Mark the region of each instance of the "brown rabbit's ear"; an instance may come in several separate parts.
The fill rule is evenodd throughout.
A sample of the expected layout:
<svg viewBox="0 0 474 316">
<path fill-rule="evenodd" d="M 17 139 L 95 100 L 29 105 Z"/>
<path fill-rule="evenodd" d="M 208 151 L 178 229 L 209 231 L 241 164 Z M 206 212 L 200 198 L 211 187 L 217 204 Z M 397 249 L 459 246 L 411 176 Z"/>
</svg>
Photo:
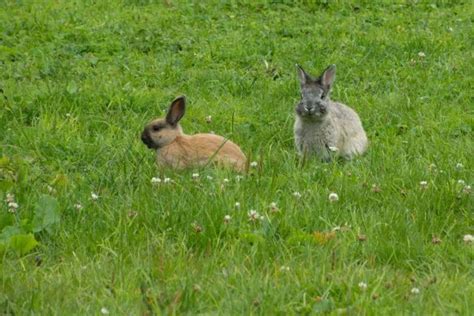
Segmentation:
<svg viewBox="0 0 474 316">
<path fill-rule="evenodd" d="M 296 64 L 296 66 L 298 74 L 299 79 L 302 86 L 308 83 L 312 80 L 311 76 L 307 74 L 304 70 L 300 65 Z"/>
<path fill-rule="evenodd" d="M 321 84 L 328 90 L 329 90 L 333 83 L 335 79 L 336 69 L 336 65 L 333 64 L 326 68 L 326 69 L 323 73 L 320 78 Z"/>
<path fill-rule="evenodd" d="M 185 113 L 185 106 L 186 100 L 185 96 L 181 96 L 177 98 L 172 102 L 170 107 L 166 116 L 166 122 L 171 125 L 174 126 L 178 123 Z"/>
</svg>

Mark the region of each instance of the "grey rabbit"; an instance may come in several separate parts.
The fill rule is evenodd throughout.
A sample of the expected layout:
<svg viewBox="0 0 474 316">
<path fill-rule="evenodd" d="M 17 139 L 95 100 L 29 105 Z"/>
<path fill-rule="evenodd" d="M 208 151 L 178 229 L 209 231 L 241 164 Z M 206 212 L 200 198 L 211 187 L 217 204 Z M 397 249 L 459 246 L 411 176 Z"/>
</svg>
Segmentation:
<svg viewBox="0 0 474 316">
<path fill-rule="evenodd" d="M 344 104 L 332 101 L 329 97 L 332 85 L 335 79 L 336 65 L 330 65 L 318 78 L 314 78 L 306 73 L 300 65 L 296 65 L 301 86 L 301 99 L 296 106 L 295 110 L 296 114 L 294 129 L 295 144 L 300 155 L 307 156 L 311 156 L 315 155 L 324 161 L 329 161 L 336 154 L 341 156 L 346 159 L 350 159 L 357 155 L 363 154 L 366 150 L 368 145 L 368 140 L 359 117 L 355 111 Z"/>
</svg>

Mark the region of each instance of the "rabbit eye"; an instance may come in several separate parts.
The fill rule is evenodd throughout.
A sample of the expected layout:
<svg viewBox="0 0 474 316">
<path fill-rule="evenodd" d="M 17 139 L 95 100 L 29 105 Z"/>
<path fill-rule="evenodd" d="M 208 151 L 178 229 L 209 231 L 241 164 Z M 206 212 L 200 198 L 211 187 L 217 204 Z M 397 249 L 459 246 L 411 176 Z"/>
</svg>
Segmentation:
<svg viewBox="0 0 474 316">
<path fill-rule="evenodd" d="M 152 130 L 156 132 L 161 130 L 162 127 L 159 125 L 154 125 L 152 128 Z"/>
</svg>

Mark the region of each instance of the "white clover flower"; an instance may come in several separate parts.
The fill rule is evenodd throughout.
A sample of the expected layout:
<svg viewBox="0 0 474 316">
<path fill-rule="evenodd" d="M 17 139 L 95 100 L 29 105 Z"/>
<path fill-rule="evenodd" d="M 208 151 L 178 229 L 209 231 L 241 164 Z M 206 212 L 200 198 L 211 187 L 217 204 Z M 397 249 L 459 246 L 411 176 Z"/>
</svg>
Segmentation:
<svg viewBox="0 0 474 316">
<path fill-rule="evenodd" d="M 465 185 L 465 181 L 461 179 L 460 179 L 456 182 L 460 185 Z"/>
<path fill-rule="evenodd" d="M 339 198 L 337 194 L 333 192 L 329 194 L 329 198 L 328 196 L 330 202 L 335 202 L 339 200 Z"/>
<path fill-rule="evenodd" d="M 223 181 L 224 183 L 228 183 L 231 181 L 227 178 L 224 178 Z"/>
<path fill-rule="evenodd" d="M 212 117 L 213 116 L 209 115 L 208 116 L 207 115 L 205 119 L 207 123 L 211 123 L 212 121 Z"/>
<path fill-rule="evenodd" d="M 94 200 L 94 201 L 99 199 L 99 195 L 93 192 L 91 192 L 91 199 Z"/>
<path fill-rule="evenodd" d="M 470 194 L 471 192 L 471 187 L 472 186 L 468 185 L 464 187 L 462 191 L 464 194 Z"/>
<path fill-rule="evenodd" d="M 198 179 L 199 177 L 199 173 L 193 173 L 192 176 L 193 179 Z"/>
<path fill-rule="evenodd" d="M 451 32 L 453 32 L 454 29 L 452 27 L 448 27 L 448 31 Z"/>
<path fill-rule="evenodd" d="M 418 54 L 418 56 L 422 58 L 426 57 L 426 54 L 424 52 L 420 51 Z"/>
<path fill-rule="evenodd" d="M 108 309 L 104 307 L 102 307 L 101 310 L 100 310 L 103 315 L 108 315 L 110 313 Z"/>
<path fill-rule="evenodd" d="M 359 288 L 363 290 L 366 290 L 367 288 L 367 283 L 363 282 L 359 282 L 358 285 Z"/>
<path fill-rule="evenodd" d="M 199 224 L 195 222 L 192 225 L 192 227 L 196 233 L 201 233 L 203 231 L 203 227 Z"/>
<path fill-rule="evenodd" d="M 277 210 L 278 208 L 277 203 L 275 202 L 271 202 L 270 204 L 270 208 L 273 210 Z"/>
<path fill-rule="evenodd" d="M 250 167 L 254 168 L 257 167 L 258 164 L 257 161 L 253 161 L 250 163 Z"/>
<path fill-rule="evenodd" d="M 9 202 L 8 205 L 8 209 L 9 207 L 8 211 L 11 213 L 15 213 L 17 210 L 19 206 L 16 202 Z"/>
<path fill-rule="evenodd" d="M 170 183 L 171 181 L 171 179 L 167 177 L 166 176 L 163 180 L 164 183 Z"/>
<path fill-rule="evenodd" d="M 77 204 L 74 204 L 74 208 L 79 211 L 84 207 L 79 203 L 75 203 Z"/>
<path fill-rule="evenodd" d="M 420 184 L 421 189 L 427 189 L 428 185 L 428 182 L 426 181 L 420 181 L 419 186 Z"/>
<path fill-rule="evenodd" d="M 459 169 L 458 170 L 463 168 L 464 167 L 462 163 L 458 162 L 455 167 L 457 168 L 455 169 Z"/>
<path fill-rule="evenodd" d="M 420 292 L 421 291 L 417 288 L 416 287 L 412 288 L 410 292 L 415 295 L 419 294 Z"/>
<path fill-rule="evenodd" d="M 241 204 L 238 202 L 235 203 L 235 208 L 238 209 L 240 209 Z"/>
<path fill-rule="evenodd" d="M 231 220 L 231 216 L 229 215 L 225 215 L 224 218 L 224 223 L 226 223 L 226 224 L 230 222 Z"/>
<path fill-rule="evenodd" d="M 153 184 L 158 184 L 162 182 L 162 180 L 158 177 L 152 177 L 151 182 Z"/>
<path fill-rule="evenodd" d="M 241 181 L 244 177 L 240 175 L 237 175 L 235 178 L 237 182 Z"/>
<path fill-rule="evenodd" d="M 474 242 L 474 236 L 470 234 L 467 234 L 463 236 L 463 241 L 466 243 L 470 243 Z"/>
<path fill-rule="evenodd" d="M 300 192 L 295 191 L 293 194 L 294 197 L 298 199 L 302 197 L 300 196 L 302 196 Z"/>
<path fill-rule="evenodd" d="M 15 200 L 15 195 L 11 193 L 7 193 L 5 201 L 8 203 L 16 201 Z"/>
<path fill-rule="evenodd" d="M 213 177 L 209 175 L 208 175 L 205 177 L 209 180 L 213 180 Z"/>
<path fill-rule="evenodd" d="M 382 191 L 380 187 L 376 184 L 372 184 L 371 191 L 375 193 L 380 193 Z"/>
<path fill-rule="evenodd" d="M 47 184 L 47 189 L 49 193 L 55 193 L 56 191 L 52 186 L 48 185 Z"/>
<path fill-rule="evenodd" d="M 256 210 L 250 210 L 248 213 L 249 221 L 255 222 L 262 217 L 260 215 Z"/>
<path fill-rule="evenodd" d="M 280 271 L 285 272 L 286 272 L 290 271 L 290 267 L 288 266 L 284 266 L 284 265 L 280 267 Z"/>
<path fill-rule="evenodd" d="M 70 116 L 71 118 L 71 113 L 66 113 L 65 116 L 69 118 Z"/>
</svg>

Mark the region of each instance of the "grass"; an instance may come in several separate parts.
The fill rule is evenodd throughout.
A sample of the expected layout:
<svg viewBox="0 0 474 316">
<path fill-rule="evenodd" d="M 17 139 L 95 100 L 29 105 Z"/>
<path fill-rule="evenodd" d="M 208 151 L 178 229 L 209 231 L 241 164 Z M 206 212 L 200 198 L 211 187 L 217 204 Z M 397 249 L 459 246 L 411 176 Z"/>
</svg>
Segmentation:
<svg viewBox="0 0 474 316">
<path fill-rule="evenodd" d="M 474 234 L 473 197 L 458 180 L 473 185 L 473 39 L 472 6 L 468 1 L 320 1 L 295 4 L 291 2 L 175 1 L 0 1 L 0 198 L 12 192 L 19 207 L 16 213 L 9 213 L 6 202 L 1 207 L 0 314 L 159 314 L 310 314 L 315 313 L 468 315 L 474 307 L 473 246 L 462 241 L 465 234 Z M 360 114 L 371 143 L 368 153 L 355 161 L 324 164 L 314 160 L 302 165 L 293 147 L 293 108 L 300 95 L 294 66 L 298 62 L 313 74 L 334 63 L 339 67 L 332 98 L 350 105 Z M 152 153 L 139 140 L 140 131 L 149 120 L 162 115 L 173 97 L 186 93 L 189 107 L 182 124 L 187 133 L 215 131 L 234 140 L 258 166 L 238 182 L 232 172 L 212 169 L 158 172 Z M 14 234 L 31 237 L 31 232 L 39 245 L 7 241 Z M 252 208 L 264 216 L 263 221 L 249 222 L 247 214 Z M 155 176 L 172 178 L 171 184 L 152 185 L 150 179 Z M 329 203 L 329 192 L 339 194 L 337 203 Z M 271 212 L 270 203 L 276 202 L 280 212 Z M 426 189 L 420 188 L 420 180 L 429 182 Z M 201 175 L 197 181 L 190 176 L 197 171 Z M 231 215 L 230 223 L 224 224 L 224 215 Z M 91 192 L 97 192 L 99 199 L 91 200 Z M 34 218 L 45 219 L 43 227 Z"/>
</svg>

